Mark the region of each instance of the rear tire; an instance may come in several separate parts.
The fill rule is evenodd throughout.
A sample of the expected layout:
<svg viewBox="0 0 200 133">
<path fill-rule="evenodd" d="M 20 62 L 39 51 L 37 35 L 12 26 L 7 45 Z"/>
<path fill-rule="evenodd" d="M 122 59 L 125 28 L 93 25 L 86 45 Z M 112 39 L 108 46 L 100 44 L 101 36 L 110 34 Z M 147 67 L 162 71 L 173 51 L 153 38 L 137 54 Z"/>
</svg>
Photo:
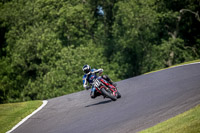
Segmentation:
<svg viewBox="0 0 200 133">
<path fill-rule="evenodd" d="M 116 101 L 117 99 L 118 98 L 105 89 L 105 87 L 102 87 L 101 90 L 103 94 L 104 95 L 110 98 L 111 100 Z"/>
</svg>

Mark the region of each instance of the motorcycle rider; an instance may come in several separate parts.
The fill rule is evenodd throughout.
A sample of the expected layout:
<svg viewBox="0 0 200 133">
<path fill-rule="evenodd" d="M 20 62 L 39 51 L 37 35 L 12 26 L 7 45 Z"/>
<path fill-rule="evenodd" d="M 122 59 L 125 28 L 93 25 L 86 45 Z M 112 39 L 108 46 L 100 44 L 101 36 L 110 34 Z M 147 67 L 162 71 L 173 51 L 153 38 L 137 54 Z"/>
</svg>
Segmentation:
<svg viewBox="0 0 200 133">
<path fill-rule="evenodd" d="M 97 75 L 97 73 L 101 74 L 103 71 L 103 69 L 90 69 L 92 68 L 88 65 L 84 65 L 82 69 L 85 74 L 84 73 L 83 80 L 83 87 L 88 90 L 89 89 L 91 88 L 91 84 L 93 83 L 94 79 L 98 78 L 97 77 L 96 73 Z M 93 97 L 93 99 L 97 97 L 98 95 L 99 97 L 99 92 L 98 94 L 94 86 L 93 85 L 91 91 L 90 95 L 92 99 Z M 112 82 L 110 78 L 106 75 L 103 75 L 102 78 L 103 78 L 111 84 L 115 86 L 116 86 L 116 84 Z"/>
</svg>

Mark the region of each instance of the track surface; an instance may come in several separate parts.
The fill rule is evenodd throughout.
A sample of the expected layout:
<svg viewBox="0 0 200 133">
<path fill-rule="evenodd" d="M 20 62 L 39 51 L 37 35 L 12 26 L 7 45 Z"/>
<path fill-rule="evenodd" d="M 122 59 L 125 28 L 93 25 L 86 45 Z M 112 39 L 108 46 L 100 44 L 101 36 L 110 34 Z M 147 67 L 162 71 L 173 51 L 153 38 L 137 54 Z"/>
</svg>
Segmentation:
<svg viewBox="0 0 200 133">
<path fill-rule="evenodd" d="M 200 104 L 200 64 L 193 64 L 169 69 L 149 74 L 139 76 L 118 82 L 117 82 L 119 90 L 123 97 L 115 102 L 108 99 L 105 99 L 101 96 L 93 100 L 89 96 L 90 91 L 84 91 L 48 100 L 48 103 L 45 107 L 12 132 L 15 133 L 106 133 L 133 133 L 152 126 L 160 122 L 170 118 L 187 110 L 199 104 Z"/>
</svg>

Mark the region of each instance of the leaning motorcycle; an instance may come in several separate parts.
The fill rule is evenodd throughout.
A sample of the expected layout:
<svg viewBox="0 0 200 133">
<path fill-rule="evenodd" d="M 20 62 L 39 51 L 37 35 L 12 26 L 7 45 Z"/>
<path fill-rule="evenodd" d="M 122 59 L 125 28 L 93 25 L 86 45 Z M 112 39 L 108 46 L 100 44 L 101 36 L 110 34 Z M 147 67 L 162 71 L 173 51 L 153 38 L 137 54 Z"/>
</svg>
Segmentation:
<svg viewBox="0 0 200 133">
<path fill-rule="evenodd" d="M 121 98 L 121 95 L 117 89 L 117 87 L 111 84 L 100 76 L 95 79 L 94 80 L 93 84 L 97 91 L 99 93 L 105 97 L 103 98 L 109 98 L 114 101 L 118 100 L 117 99 L 117 98 Z"/>
</svg>

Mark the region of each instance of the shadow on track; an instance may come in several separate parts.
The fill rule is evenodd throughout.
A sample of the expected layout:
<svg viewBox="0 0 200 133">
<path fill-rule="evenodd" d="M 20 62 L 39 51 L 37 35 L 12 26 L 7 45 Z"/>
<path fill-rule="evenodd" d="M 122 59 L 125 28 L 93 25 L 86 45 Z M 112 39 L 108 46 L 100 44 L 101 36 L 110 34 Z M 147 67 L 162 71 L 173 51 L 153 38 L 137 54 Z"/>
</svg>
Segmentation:
<svg viewBox="0 0 200 133">
<path fill-rule="evenodd" d="M 85 106 L 85 107 L 89 107 L 99 105 L 109 103 L 113 101 L 111 100 L 106 100 L 108 101 L 103 101 L 93 104 Z"/>
</svg>

